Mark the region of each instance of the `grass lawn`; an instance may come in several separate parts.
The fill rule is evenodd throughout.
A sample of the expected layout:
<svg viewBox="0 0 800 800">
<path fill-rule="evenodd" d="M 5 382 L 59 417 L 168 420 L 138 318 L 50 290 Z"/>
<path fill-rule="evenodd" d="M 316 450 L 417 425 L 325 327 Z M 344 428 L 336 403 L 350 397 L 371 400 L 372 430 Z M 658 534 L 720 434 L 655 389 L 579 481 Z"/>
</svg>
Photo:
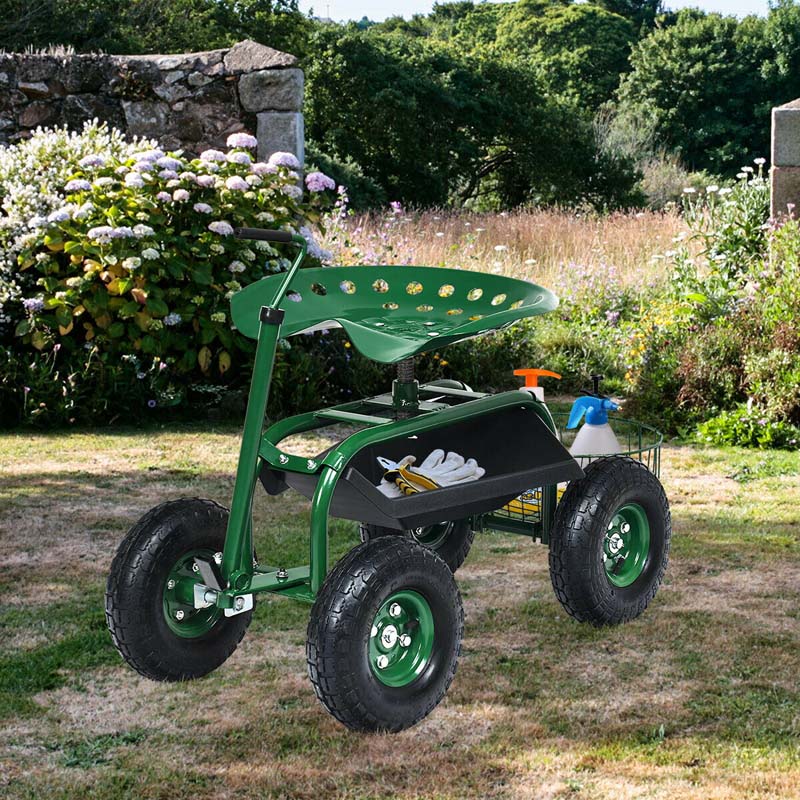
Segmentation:
<svg viewBox="0 0 800 800">
<path fill-rule="evenodd" d="M 546 549 L 520 537 L 481 534 L 459 578 L 467 616 L 464 652 L 455 681 L 444 703 L 417 728 L 396 736 L 355 736 L 331 720 L 316 700 L 305 672 L 304 645 L 308 607 L 277 598 L 260 601 L 249 634 L 233 657 L 216 674 L 195 683 L 164 685 L 143 680 L 119 660 L 105 627 L 101 602 L 106 573 L 118 542 L 140 513 L 164 499 L 200 495 L 227 503 L 237 454 L 237 430 L 173 427 L 163 430 L 38 435 L 14 434 L 0 436 L 0 796 L 11 798 L 459 798 L 800 798 L 800 456 L 674 447 L 665 451 L 663 479 L 674 510 L 673 556 L 663 590 L 644 617 L 625 627 L 599 631 L 578 624 L 562 613 L 549 586 Z M 264 563 L 306 562 L 308 504 L 287 496 L 257 499 L 258 554 Z M 357 542 L 354 525 L 334 521 L 332 543 L 336 557 Z M 306 440 L 299 445 L 315 452 L 321 443 Z"/>
</svg>

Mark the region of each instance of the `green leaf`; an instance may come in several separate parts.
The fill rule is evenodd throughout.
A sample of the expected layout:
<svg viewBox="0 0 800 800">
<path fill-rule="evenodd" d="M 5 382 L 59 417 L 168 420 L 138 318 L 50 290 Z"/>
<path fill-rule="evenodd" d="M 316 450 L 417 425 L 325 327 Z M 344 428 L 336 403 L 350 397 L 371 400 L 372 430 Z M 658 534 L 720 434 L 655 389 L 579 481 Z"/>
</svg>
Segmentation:
<svg viewBox="0 0 800 800">
<path fill-rule="evenodd" d="M 64 306 L 58 307 L 55 312 L 55 318 L 59 325 L 65 327 L 69 326 L 72 320 L 72 314 L 71 309 Z"/>
<path fill-rule="evenodd" d="M 107 333 L 111 338 L 118 338 L 124 335 L 125 331 L 125 326 L 123 322 L 117 321 L 108 328 Z"/>
<path fill-rule="evenodd" d="M 67 253 L 71 253 L 74 251 L 82 250 L 83 245 L 79 242 L 75 241 L 67 241 L 64 246 L 64 251 Z"/>
<path fill-rule="evenodd" d="M 15 329 L 15 336 L 23 336 L 30 332 L 31 326 L 30 321 L 26 319 L 19 322 Z"/>
<path fill-rule="evenodd" d="M 149 354 L 153 353 L 157 350 L 158 346 L 158 342 L 153 336 L 148 334 L 143 337 L 141 342 L 142 352 Z"/>
<path fill-rule="evenodd" d="M 192 280 L 196 283 L 202 285 L 210 285 L 212 282 L 212 270 L 211 265 L 206 264 L 193 270 L 192 273 Z"/>
<path fill-rule="evenodd" d="M 155 316 L 166 316 L 169 312 L 168 306 L 161 300 L 153 297 L 149 297 L 146 302 L 147 309 Z"/>
<path fill-rule="evenodd" d="M 700 303 L 707 303 L 709 298 L 705 295 L 700 293 L 691 293 L 687 295 L 687 299 L 693 302 Z"/>
</svg>

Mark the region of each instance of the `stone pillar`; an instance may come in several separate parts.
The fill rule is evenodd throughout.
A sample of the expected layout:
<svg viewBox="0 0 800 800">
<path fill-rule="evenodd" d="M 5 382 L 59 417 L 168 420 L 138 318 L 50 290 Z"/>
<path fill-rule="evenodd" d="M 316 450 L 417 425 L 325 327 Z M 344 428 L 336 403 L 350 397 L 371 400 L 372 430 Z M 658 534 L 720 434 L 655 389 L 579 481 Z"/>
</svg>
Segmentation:
<svg viewBox="0 0 800 800">
<path fill-rule="evenodd" d="M 771 194 L 771 216 L 777 218 L 788 214 L 792 206 L 798 208 L 796 214 L 800 213 L 800 98 L 785 105 L 772 109 Z"/>
</svg>

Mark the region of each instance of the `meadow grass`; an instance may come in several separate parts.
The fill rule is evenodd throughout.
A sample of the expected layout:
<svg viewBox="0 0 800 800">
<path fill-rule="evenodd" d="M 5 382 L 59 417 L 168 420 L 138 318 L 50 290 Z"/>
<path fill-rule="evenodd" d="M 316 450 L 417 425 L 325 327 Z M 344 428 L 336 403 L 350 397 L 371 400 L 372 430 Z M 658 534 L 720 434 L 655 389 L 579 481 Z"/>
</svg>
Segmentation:
<svg viewBox="0 0 800 800">
<path fill-rule="evenodd" d="M 598 216 L 567 211 L 534 209 L 495 214 L 479 214 L 449 211 L 394 214 L 390 212 L 357 214 L 332 227 L 325 243 L 336 253 L 336 263 L 407 264 L 458 267 L 505 274 L 530 280 L 546 286 L 557 286 L 571 268 L 580 268 L 591 274 L 596 267 L 614 267 L 622 284 L 660 281 L 665 276 L 665 254 L 674 249 L 676 238 L 687 233 L 685 221 L 678 213 L 645 211 Z"/>
<path fill-rule="evenodd" d="M 480 534 L 459 578 L 467 616 L 464 649 L 458 673 L 445 702 L 421 725 L 400 735 L 363 736 L 348 732 L 323 712 L 306 677 L 304 647 L 308 607 L 279 598 L 261 600 L 243 645 L 222 669 L 198 682 L 164 685 L 142 679 L 120 661 L 103 626 L 102 591 L 111 556 L 125 531 L 150 505 L 184 495 L 229 501 L 239 433 L 230 427 L 175 426 L 161 429 L 0 436 L 0 795 L 10 798 L 432 798 L 787 798 L 800 796 L 800 530 L 800 466 L 796 455 L 672 446 L 665 451 L 663 479 L 673 507 L 674 550 L 664 587 L 646 614 L 626 627 L 598 630 L 574 623 L 559 607 L 549 585 L 546 549 L 520 537 Z M 305 562 L 309 504 L 287 494 L 279 498 L 258 497 L 255 510 L 259 558 L 266 563 Z M 332 524 L 332 557 L 337 558 L 358 540 L 353 523 Z M 328 444 L 318 437 L 296 440 L 296 452 L 315 453 Z"/>
</svg>

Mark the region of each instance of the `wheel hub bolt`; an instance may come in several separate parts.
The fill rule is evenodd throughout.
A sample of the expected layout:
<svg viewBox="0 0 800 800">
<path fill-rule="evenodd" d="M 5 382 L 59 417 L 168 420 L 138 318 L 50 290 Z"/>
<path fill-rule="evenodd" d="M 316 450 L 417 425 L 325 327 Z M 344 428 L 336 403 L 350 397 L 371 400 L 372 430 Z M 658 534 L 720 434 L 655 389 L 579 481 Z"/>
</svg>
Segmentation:
<svg viewBox="0 0 800 800">
<path fill-rule="evenodd" d="M 170 590 L 174 589 L 176 585 L 176 581 L 172 579 L 170 579 L 167 584 L 167 588 Z"/>
<path fill-rule="evenodd" d="M 376 637 L 378 633 L 378 629 L 377 626 L 373 625 L 371 629 L 370 637 L 372 638 Z"/>
<path fill-rule="evenodd" d="M 389 614 L 393 617 L 398 617 L 402 614 L 402 609 L 400 605 L 394 602 L 389 609 Z"/>
<path fill-rule="evenodd" d="M 409 647 L 411 643 L 411 637 L 407 634 L 402 634 L 399 639 L 401 646 L 405 647 Z"/>
<path fill-rule="evenodd" d="M 237 611 L 243 610 L 245 603 L 245 597 L 236 597 L 234 602 L 234 606 Z"/>
<path fill-rule="evenodd" d="M 217 565 L 221 565 L 223 556 L 222 552 L 216 552 L 213 557 L 214 561 Z"/>
<path fill-rule="evenodd" d="M 621 529 L 622 533 L 626 534 L 630 532 L 631 527 L 629 523 L 625 522 L 621 525 Z"/>
<path fill-rule="evenodd" d="M 175 617 L 177 621 L 181 621 L 183 620 L 185 616 L 185 612 L 182 610 L 177 610 L 175 614 Z"/>
<path fill-rule="evenodd" d="M 199 568 L 197 564 L 195 563 L 193 563 L 192 568 L 193 572 L 197 573 L 199 572 Z"/>
<path fill-rule="evenodd" d="M 390 648 L 396 644 L 398 637 L 398 632 L 394 625 L 388 625 L 382 632 L 381 640 L 385 647 Z"/>
<path fill-rule="evenodd" d="M 381 669 L 385 669 L 389 663 L 389 658 L 385 655 L 380 655 L 376 661 L 377 666 Z"/>
</svg>

